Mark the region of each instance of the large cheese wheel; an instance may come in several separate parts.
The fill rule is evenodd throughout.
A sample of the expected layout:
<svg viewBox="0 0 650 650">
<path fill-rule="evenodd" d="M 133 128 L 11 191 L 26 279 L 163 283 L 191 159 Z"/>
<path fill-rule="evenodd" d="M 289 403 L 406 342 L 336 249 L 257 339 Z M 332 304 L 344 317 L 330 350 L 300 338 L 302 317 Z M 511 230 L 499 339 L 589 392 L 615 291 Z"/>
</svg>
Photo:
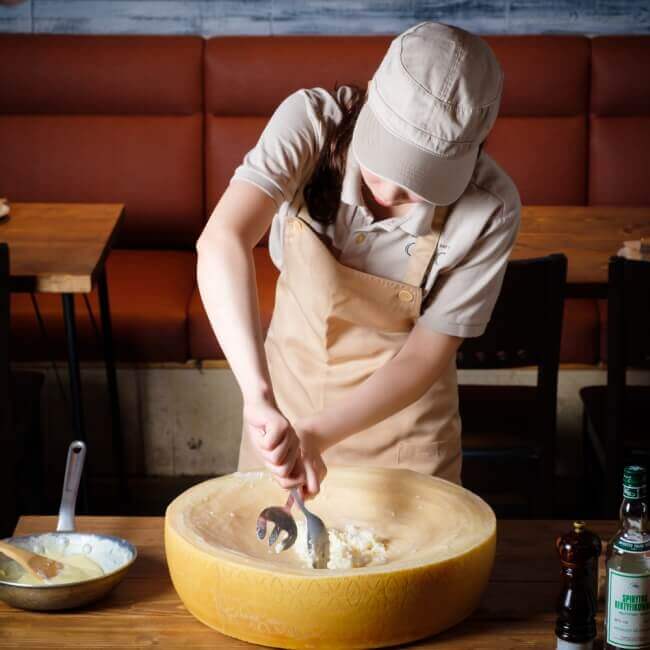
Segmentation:
<svg viewBox="0 0 650 650">
<path fill-rule="evenodd" d="M 349 570 L 315 570 L 302 567 L 294 548 L 277 555 L 255 536 L 256 517 L 265 506 L 283 504 L 287 495 L 264 473 L 238 473 L 201 483 L 182 494 L 168 506 L 165 523 L 166 556 L 173 583 L 186 608 L 199 620 L 222 633 L 257 644 L 286 648 L 366 648 L 400 644 L 435 634 L 463 620 L 475 609 L 490 577 L 495 552 L 496 522 L 493 511 L 477 495 L 449 482 L 403 470 L 368 468 L 331 468 L 320 495 L 310 505 L 328 526 L 344 527 L 347 522 L 371 529 L 388 541 L 388 563 Z"/>
</svg>

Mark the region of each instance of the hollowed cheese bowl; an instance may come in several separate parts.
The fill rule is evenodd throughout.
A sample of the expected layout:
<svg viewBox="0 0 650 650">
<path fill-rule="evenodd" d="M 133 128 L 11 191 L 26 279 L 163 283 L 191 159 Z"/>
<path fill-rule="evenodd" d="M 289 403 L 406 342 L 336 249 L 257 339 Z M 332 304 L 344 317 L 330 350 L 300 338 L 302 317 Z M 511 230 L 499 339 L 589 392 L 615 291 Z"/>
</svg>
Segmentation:
<svg viewBox="0 0 650 650">
<path fill-rule="evenodd" d="M 257 516 L 264 507 L 283 504 L 287 494 L 264 472 L 238 473 L 207 481 L 184 492 L 168 506 L 165 521 L 165 547 L 169 569 L 175 589 L 188 610 L 200 621 L 224 634 L 256 644 L 285 648 L 368 648 L 402 644 L 438 633 L 464 620 L 476 608 L 490 576 L 495 553 L 496 519 L 490 507 L 477 496 L 453 483 L 400 469 L 331 467 L 319 496 L 309 504 L 328 526 L 343 528 L 347 522 L 372 529 L 388 543 L 388 561 L 384 564 L 344 570 L 316 570 L 303 567 L 294 548 L 277 555 L 254 534 Z M 301 517 L 296 507 L 293 515 Z"/>
</svg>

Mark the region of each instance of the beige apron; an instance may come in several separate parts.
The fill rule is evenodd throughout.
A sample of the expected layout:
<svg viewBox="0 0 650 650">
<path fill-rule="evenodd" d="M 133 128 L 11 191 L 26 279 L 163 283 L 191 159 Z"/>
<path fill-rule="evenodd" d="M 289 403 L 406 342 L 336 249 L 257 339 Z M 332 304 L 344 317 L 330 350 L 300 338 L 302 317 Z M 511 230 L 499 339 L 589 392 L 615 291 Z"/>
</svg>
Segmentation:
<svg viewBox="0 0 650 650">
<path fill-rule="evenodd" d="M 383 366 L 401 349 L 420 314 L 423 281 L 434 256 L 448 209 L 440 205 L 435 212 L 430 233 L 417 238 L 403 281 L 399 282 L 362 272 L 339 263 L 309 224 L 311 220 L 304 208 L 287 222 L 284 235 L 283 266 L 277 285 L 275 307 L 265 345 L 274 393 L 279 409 L 290 422 L 319 411 L 333 404 Z M 460 483 L 461 463 L 460 423 L 455 358 L 443 374 L 420 399 L 375 425 L 348 438 L 327 450 L 323 456 L 327 465 L 364 465 L 407 468 Z M 238 469 L 247 470 L 262 466 L 248 437 L 243 434 Z"/>
</svg>

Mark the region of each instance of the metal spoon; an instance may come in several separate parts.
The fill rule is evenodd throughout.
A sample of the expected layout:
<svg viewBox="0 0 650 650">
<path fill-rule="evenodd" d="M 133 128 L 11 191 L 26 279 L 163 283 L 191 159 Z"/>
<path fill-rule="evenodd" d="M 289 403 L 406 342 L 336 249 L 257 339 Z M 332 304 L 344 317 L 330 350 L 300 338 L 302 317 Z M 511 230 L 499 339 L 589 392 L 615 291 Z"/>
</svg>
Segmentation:
<svg viewBox="0 0 650 650">
<path fill-rule="evenodd" d="M 326 526 L 322 520 L 306 508 L 298 490 L 294 488 L 291 491 L 291 495 L 305 516 L 307 524 L 307 543 L 309 554 L 312 560 L 312 565 L 314 569 L 326 569 L 329 559 L 329 538 Z"/>
<path fill-rule="evenodd" d="M 266 535 L 268 522 L 272 522 L 274 525 L 268 540 L 269 546 L 274 547 L 282 532 L 285 532 L 285 537 L 279 544 L 276 550 L 280 552 L 288 550 L 295 542 L 297 538 L 297 527 L 294 519 L 290 512 L 293 501 L 293 497 L 290 495 L 284 507 L 274 506 L 265 508 L 258 516 L 256 527 L 256 531 L 258 539 L 263 540 Z"/>
<path fill-rule="evenodd" d="M 305 516 L 307 524 L 307 541 L 308 551 L 312 561 L 312 567 L 316 569 L 327 568 L 329 557 L 329 538 L 326 527 L 321 519 L 307 509 L 297 489 L 293 488 L 284 507 L 274 506 L 266 508 L 258 516 L 256 528 L 257 536 L 261 541 L 266 537 L 268 521 L 275 525 L 268 539 L 269 546 L 274 546 L 284 531 L 286 537 L 278 544 L 277 551 L 282 552 L 288 550 L 295 542 L 297 538 L 297 528 L 295 520 L 291 514 L 291 507 L 295 501 Z"/>
</svg>

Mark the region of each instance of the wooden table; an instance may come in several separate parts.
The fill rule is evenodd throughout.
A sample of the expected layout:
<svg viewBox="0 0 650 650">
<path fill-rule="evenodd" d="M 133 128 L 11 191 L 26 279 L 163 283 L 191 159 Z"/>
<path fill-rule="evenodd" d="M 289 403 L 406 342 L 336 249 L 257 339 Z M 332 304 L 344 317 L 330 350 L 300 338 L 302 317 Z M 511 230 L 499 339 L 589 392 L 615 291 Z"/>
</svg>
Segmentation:
<svg viewBox="0 0 650 650">
<path fill-rule="evenodd" d="M 606 284 L 609 258 L 617 254 L 625 240 L 638 240 L 641 236 L 650 237 L 650 208 L 641 207 L 573 206 L 524 206 L 522 210 L 521 227 L 512 257 L 514 259 L 537 257 L 560 252 L 568 257 L 568 273 L 567 282 L 571 284 Z"/>
<path fill-rule="evenodd" d="M 67 342 L 69 374 L 75 438 L 86 440 L 81 391 L 81 383 L 75 315 L 74 294 L 88 293 L 97 285 L 112 424 L 113 443 L 122 496 L 127 496 L 123 454 L 122 432 L 115 366 L 109 300 L 105 269 L 105 262 L 123 217 L 124 208 L 123 204 L 51 203 L 11 203 L 11 214 L 8 220 L 0 221 L 0 241 L 9 245 L 11 290 L 16 292 L 61 293 Z M 42 320 L 37 312 L 38 324 L 45 333 Z"/>
<path fill-rule="evenodd" d="M 11 215 L 9 220 L 0 223 L 0 240 L 8 243 L 10 247 L 13 290 L 67 294 L 90 292 L 102 273 L 104 262 L 123 216 L 124 206 L 119 204 L 52 203 L 11 203 Z"/>
<path fill-rule="evenodd" d="M 168 575 L 163 546 L 163 518 L 88 518 L 77 519 L 78 530 L 110 534 L 127 538 L 138 547 L 139 557 L 124 581 L 104 600 L 85 610 L 62 613 L 41 614 L 14 610 L 0 602 L 0 648 L 52 648 L 115 649 L 152 647 L 187 650 L 254 647 L 241 641 L 224 636 L 198 622 L 186 611 L 176 595 Z M 569 530 L 571 523 L 556 521 L 499 521 L 496 563 L 489 586 L 477 611 L 466 621 L 437 637 L 414 644 L 416 648 L 475 650 L 527 648 L 554 649 L 555 604 L 559 589 L 559 564 L 554 545 L 556 536 Z M 56 522 L 54 517 L 24 517 L 19 522 L 15 533 L 23 534 L 53 530 Z M 617 522 L 594 522 L 588 526 L 607 540 L 615 530 Z M 602 635 L 602 612 L 599 618 L 599 634 Z"/>
</svg>

